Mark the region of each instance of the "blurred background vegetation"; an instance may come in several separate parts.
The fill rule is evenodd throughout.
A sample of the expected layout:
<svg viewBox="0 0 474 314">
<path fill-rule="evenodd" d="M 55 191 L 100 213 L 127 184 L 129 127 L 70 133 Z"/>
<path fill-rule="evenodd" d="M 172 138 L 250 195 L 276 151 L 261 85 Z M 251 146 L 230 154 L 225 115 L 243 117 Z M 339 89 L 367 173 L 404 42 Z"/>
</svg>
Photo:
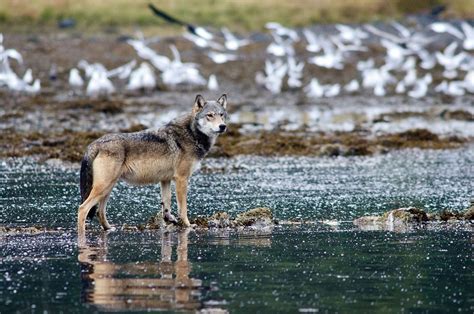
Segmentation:
<svg viewBox="0 0 474 314">
<path fill-rule="evenodd" d="M 227 26 L 234 30 L 243 31 L 254 31 L 263 29 L 265 23 L 269 21 L 276 21 L 288 26 L 296 27 L 305 26 L 316 23 L 331 23 L 335 22 L 350 23 L 357 23 L 396 18 L 409 14 L 425 13 L 437 5 L 446 5 L 447 9 L 442 16 L 449 18 L 474 18 L 474 0 L 293 0 L 287 1 L 271 0 L 156 0 L 153 3 L 158 7 L 181 19 L 197 24 L 216 27 Z M 151 14 L 147 6 L 149 0 L 29 0 L 0 0 L 0 26 L 7 27 L 55 26 L 59 20 L 68 18 L 74 19 L 78 27 L 84 29 L 95 27 L 137 26 L 142 27 L 163 25 L 162 21 Z"/>
</svg>

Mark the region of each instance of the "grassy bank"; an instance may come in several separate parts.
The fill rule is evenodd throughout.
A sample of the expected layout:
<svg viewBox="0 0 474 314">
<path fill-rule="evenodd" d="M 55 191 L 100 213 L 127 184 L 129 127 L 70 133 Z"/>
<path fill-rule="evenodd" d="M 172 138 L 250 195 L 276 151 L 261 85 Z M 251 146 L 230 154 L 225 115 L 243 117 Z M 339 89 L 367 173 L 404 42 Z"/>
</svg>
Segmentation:
<svg viewBox="0 0 474 314">
<path fill-rule="evenodd" d="M 421 0 L 417 1 L 409 0 L 296 0 L 290 1 L 264 0 L 156 0 L 152 3 L 164 10 L 184 20 L 198 24 L 216 27 L 227 26 L 235 30 L 245 31 L 260 30 L 267 21 L 277 21 L 289 26 L 302 26 L 318 23 L 329 23 L 338 22 L 353 23 L 400 17 L 406 14 L 418 13 L 427 11 L 435 5 L 446 4 L 448 9 L 442 14 L 446 17 L 455 17 L 470 18 L 474 17 L 474 7 L 471 0 Z M 0 5 L 0 25 L 7 26 L 31 25 L 50 26 L 56 25 L 58 20 L 64 18 L 74 18 L 80 28 L 95 27 L 124 26 L 162 26 L 163 22 L 151 14 L 147 7 L 149 0 L 138 0 L 134 1 L 120 0 L 104 0 L 100 1 L 90 0 L 75 1 L 71 0 L 1 0 Z"/>
</svg>

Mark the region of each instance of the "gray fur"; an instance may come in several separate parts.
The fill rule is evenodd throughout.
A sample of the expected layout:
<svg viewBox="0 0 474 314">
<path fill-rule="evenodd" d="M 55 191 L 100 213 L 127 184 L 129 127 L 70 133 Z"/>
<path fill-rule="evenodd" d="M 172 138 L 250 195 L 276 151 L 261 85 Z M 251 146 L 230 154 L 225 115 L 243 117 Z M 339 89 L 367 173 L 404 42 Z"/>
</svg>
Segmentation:
<svg viewBox="0 0 474 314">
<path fill-rule="evenodd" d="M 133 184 L 153 184 L 161 182 L 163 207 L 163 216 L 170 221 L 176 220 L 170 213 L 171 202 L 169 189 L 171 180 L 177 180 L 177 194 L 185 195 L 187 190 L 187 180 L 200 160 L 205 157 L 214 144 L 218 135 L 224 132 L 226 128 L 227 114 L 226 110 L 227 100 L 225 95 L 221 96 L 218 101 L 205 101 L 203 96 L 197 95 L 192 112 L 175 119 L 160 129 L 150 129 L 133 133 L 107 134 L 90 144 L 83 160 L 81 171 L 81 187 L 82 203 L 79 208 L 78 223 L 79 230 L 86 229 L 83 222 L 85 211 L 88 217 L 93 217 L 95 213 L 93 208 L 99 203 L 99 217 L 105 230 L 110 227 L 105 217 L 105 204 L 115 183 L 121 179 Z M 188 225 L 186 198 L 180 198 L 180 217 Z M 100 179 L 98 185 L 94 185 L 95 178 L 93 176 L 96 172 L 100 174 Z M 95 160 L 101 160 L 95 164 Z"/>
</svg>

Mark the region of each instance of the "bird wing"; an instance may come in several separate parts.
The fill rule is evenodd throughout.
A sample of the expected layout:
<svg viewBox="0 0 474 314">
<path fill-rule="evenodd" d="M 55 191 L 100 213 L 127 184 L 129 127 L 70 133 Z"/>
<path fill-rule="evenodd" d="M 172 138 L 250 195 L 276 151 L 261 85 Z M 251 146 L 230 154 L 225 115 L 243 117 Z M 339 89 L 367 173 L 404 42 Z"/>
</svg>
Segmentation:
<svg viewBox="0 0 474 314">
<path fill-rule="evenodd" d="M 161 18 L 170 23 L 176 24 L 184 26 L 188 26 L 189 24 L 182 21 L 178 19 L 173 17 L 161 10 L 157 8 L 152 4 L 150 3 L 148 6 L 153 13 L 157 16 Z"/>
<path fill-rule="evenodd" d="M 474 27 L 473 27 L 466 22 L 463 21 L 461 24 L 461 27 L 467 39 L 468 38 L 474 38 Z"/>
</svg>

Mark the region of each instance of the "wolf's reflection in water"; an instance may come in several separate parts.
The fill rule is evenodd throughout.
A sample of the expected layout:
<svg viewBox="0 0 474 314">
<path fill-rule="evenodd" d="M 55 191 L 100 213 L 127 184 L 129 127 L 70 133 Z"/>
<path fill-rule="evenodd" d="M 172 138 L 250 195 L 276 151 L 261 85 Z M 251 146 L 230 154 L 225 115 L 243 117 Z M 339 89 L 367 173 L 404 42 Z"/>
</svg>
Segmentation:
<svg viewBox="0 0 474 314">
<path fill-rule="evenodd" d="M 177 233 L 177 260 L 172 262 L 173 242 L 171 233 L 162 233 L 161 238 L 161 260 L 156 262 L 150 262 L 119 264 L 108 260 L 107 234 L 103 234 L 101 241 L 95 245 L 88 244 L 85 240 L 81 241 L 78 258 L 82 266 L 81 279 L 83 283 L 82 294 L 83 302 L 93 304 L 103 310 L 122 310 L 126 309 L 141 310 L 165 309 L 186 310 L 198 310 L 204 306 L 200 301 L 202 284 L 201 280 L 188 277 L 192 267 L 188 259 L 188 229 Z"/>
</svg>

